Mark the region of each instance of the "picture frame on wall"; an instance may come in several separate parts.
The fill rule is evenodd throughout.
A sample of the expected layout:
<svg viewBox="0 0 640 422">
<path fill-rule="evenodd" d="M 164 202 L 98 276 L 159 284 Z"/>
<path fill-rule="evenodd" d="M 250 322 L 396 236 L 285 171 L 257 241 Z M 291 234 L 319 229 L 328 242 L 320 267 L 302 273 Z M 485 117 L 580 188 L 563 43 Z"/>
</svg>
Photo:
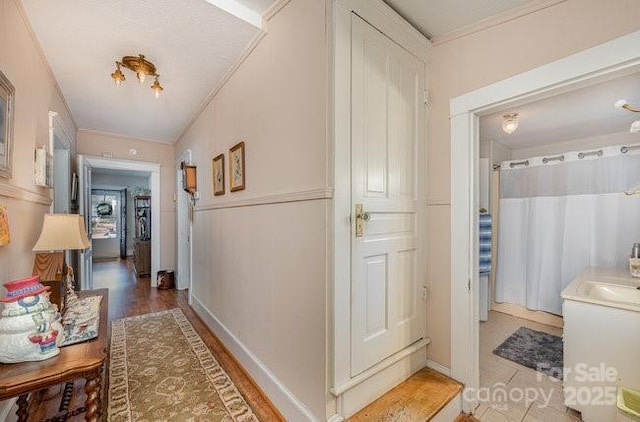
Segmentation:
<svg viewBox="0 0 640 422">
<path fill-rule="evenodd" d="M 0 71 L 0 177 L 9 179 L 13 177 L 12 157 L 13 153 L 13 136 L 14 118 L 15 89 L 4 73 Z"/>
<path fill-rule="evenodd" d="M 232 192 L 245 189 L 245 142 L 240 142 L 229 150 L 230 190 Z"/>
<path fill-rule="evenodd" d="M 221 154 L 212 159 L 212 165 L 213 187 L 213 192 L 215 196 L 221 195 L 225 195 L 225 178 L 224 171 L 225 173 L 224 164 L 224 154 Z"/>
</svg>

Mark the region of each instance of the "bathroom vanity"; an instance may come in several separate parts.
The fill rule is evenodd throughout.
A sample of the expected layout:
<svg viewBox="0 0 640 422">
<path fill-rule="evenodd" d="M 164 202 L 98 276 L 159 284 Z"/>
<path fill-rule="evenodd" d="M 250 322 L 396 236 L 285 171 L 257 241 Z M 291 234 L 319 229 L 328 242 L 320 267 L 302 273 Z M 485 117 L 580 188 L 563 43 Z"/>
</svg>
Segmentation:
<svg viewBox="0 0 640 422">
<path fill-rule="evenodd" d="M 603 422 L 627 420 L 616 407 L 616 396 L 619 385 L 640 391 L 640 289 L 640 279 L 631 277 L 626 271 L 590 268 L 582 273 L 562 291 L 564 320 L 564 364 L 565 370 L 564 389 L 565 405 L 581 412 L 583 420 L 587 422 Z"/>
</svg>

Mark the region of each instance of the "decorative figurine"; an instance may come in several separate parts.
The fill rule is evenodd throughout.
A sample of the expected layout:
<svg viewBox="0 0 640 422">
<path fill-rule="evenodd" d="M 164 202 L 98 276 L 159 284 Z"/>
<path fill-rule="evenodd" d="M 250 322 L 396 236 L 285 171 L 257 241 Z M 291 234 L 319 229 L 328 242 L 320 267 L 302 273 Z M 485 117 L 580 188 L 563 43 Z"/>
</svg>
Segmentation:
<svg viewBox="0 0 640 422">
<path fill-rule="evenodd" d="M 3 284 L 7 290 L 7 296 L 0 299 L 5 305 L 0 315 L 0 363 L 12 363 L 28 361 L 41 361 L 59 354 L 58 346 L 65 340 L 58 310 L 49 300 L 49 287 L 41 284 L 39 276 L 7 282 Z"/>
</svg>

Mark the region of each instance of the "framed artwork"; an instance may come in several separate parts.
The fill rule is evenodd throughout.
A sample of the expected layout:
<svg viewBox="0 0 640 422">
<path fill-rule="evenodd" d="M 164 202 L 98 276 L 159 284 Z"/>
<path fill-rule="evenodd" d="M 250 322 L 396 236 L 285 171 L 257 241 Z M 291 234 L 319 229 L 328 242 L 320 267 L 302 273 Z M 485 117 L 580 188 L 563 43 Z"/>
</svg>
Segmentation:
<svg viewBox="0 0 640 422">
<path fill-rule="evenodd" d="M 215 196 L 222 195 L 225 193 L 225 187 L 224 164 L 224 154 L 221 154 L 213 158 L 212 168 L 213 170 L 213 191 Z"/>
<path fill-rule="evenodd" d="M 3 73 L 0 70 L 0 177 L 11 179 L 13 176 L 12 168 L 13 138 L 14 114 L 14 102 L 15 90 L 13 86 Z"/>
<path fill-rule="evenodd" d="M 4 205 L 0 205 L 0 246 L 6 245 L 10 243 L 10 238 L 9 225 L 7 207 Z"/>
<path fill-rule="evenodd" d="M 182 162 L 181 167 L 183 171 L 183 190 L 188 193 L 192 195 L 196 194 L 197 188 L 197 170 L 196 166 L 186 164 L 186 163 Z"/>
<path fill-rule="evenodd" d="M 244 142 L 240 142 L 234 146 L 229 151 L 229 157 L 230 165 L 229 163 L 230 179 L 230 191 L 232 192 L 245 189 L 245 155 Z"/>
</svg>

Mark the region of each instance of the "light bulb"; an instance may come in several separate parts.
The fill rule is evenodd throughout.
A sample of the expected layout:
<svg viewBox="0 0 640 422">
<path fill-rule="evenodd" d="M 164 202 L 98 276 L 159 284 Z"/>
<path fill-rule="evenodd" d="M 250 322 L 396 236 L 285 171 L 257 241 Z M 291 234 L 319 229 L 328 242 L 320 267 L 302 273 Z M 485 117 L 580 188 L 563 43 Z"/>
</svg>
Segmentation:
<svg viewBox="0 0 640 422">
<path fill-rule="evenodd" d="M 122 82 L 120 78 L 116 78 L 115 81 L 116 86 L 120 86 Z"/>
<path fill-rule="evenodd" d="M 144 82 L 146 78 L 146 73 L 142 71 L 141 71 L 137 73 L 137 76 L 140 83 L 144 83 Z"/>
<path fill-rule="evenodd" d="M 502 130 L 508 134 L 512 134 L 518 128 L 519 124 L 518 113 L 510 113 L 503 115 Z"/>
<path fill-rule="evenodd" d="M 163 89 L 159 82 L 158 77 L 157 75 L 154 82 L 151 86 L 151 88 L 154 92 L 155 96 L 155 98 L 159 98 L 161 93 L 163 90 Z"/>
<path fill-rule="evenodd" d="M 616 109 L 617 108 L 622 108 L 629 103 L 628 102 L 626 99 L 621 99 L 617 101 L 616 101 L 614 105 Z"/>
<path fill-rule="evenodd" d="M 632 122 L 630 129 L 630 133 L 640 133 L 640 120 L 635 120 L 637 121 Z"/>
</svg>

